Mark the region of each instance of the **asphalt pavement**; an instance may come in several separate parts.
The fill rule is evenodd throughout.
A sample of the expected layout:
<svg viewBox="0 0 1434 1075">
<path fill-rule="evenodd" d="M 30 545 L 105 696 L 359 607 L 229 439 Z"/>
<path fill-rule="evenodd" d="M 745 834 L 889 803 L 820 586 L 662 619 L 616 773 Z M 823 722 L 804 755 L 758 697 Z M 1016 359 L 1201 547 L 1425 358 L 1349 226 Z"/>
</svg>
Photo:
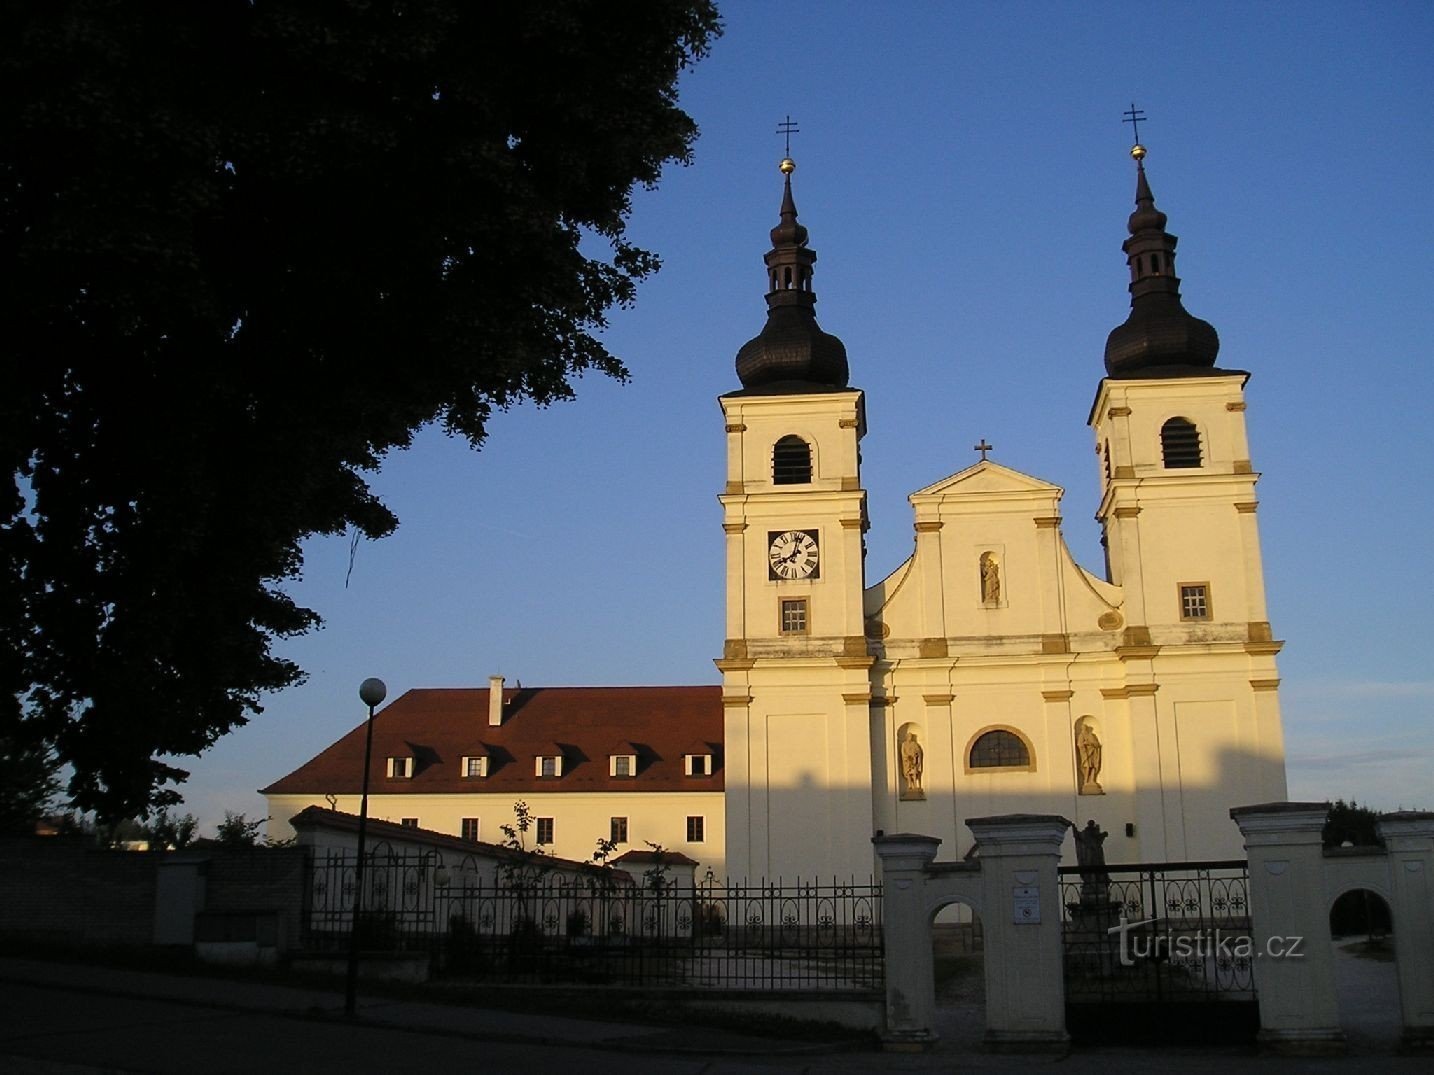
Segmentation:
<svg viewBox="0 0 1434 1075">
<path fill-rule="evenodd" d="M 943 1011 L 943 1041 L 928 1053 L 884 1053 L 873 1046 L 854 1049 L 850 1040 L 816 1041 L 763 1036 L 716 1028 L 662 1026 L 396 999 L 362 993 L 356 1020 L 345 1019 L 342 990 L 21 959 L 0 959 L 0 1072 L 92 1075 L 99 1072 L 314 1073 L 473 1071 L 534 1073 L 572 1068 L 588 1075 L 640 1071 L 727 1075 L 749 1072 L 926 1072 L 956 1069 L 1021 1071 L 1047 1065 L 1078 1073 L 1160 1069 L 1169 1075 L 1187 1072 L 1428 1072 L 1429 1057 L 1398 1057 L 1382 1051 L 1315 1059 L 1263 1057 L 1241 1049 L 1082 1049 L 1060 1054 L 1006 1055 L 984 1053 L 969 1025 L 980 1009 Z"/>
</svg>

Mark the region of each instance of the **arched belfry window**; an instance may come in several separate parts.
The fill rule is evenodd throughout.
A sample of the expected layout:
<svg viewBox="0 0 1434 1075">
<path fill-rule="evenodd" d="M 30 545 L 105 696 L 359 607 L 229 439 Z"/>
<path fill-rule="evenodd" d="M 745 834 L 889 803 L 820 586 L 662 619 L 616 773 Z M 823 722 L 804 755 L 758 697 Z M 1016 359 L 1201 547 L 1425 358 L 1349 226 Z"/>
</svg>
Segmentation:
<svg viewBox="0 0 1434 1075">
<path fill-rule="evenodd" d="M 776 442 L 773 451 L 773 484 L 780 485 L 806 484 L 812 481 L 811 449 L 806 441 L 796 435 L 787 435 Z"/>
<path fill-rule="evenodd" d="M 1196 426 L 1186 418 L 1174 417 L 1165 422 L 1160 433 L 1163 464 L 1166 469 L 1202 467 L 1202 456 L 1200 435 Z"/>
<path fill-rule="evenodd" d="M 968 769 L 1033 769 L 1030 750 L 1023 738 L 1014 732 L 1006 729 L 994 729 L 980 734 L 971 744 L 968 756 Z"/>
</svg>

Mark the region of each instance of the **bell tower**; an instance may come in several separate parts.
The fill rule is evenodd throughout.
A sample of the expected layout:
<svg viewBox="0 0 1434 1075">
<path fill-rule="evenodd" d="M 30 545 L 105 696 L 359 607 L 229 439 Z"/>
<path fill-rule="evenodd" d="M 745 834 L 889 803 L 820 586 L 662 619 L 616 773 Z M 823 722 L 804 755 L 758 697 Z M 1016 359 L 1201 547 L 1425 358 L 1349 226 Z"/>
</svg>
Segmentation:
<svg viewBox="0 0 1434 1075">
<path fill-rule="evenodd" d="M 726 623 L 724 651 L 717 664 L 723 675 L 726 736 L 727 864 L 733 879 L 810 878 L 819 874 L 866 878 L 872 871 L 871 831 L 870 664 L 863 629 L 865 493 L 861 485 L 859 442 L 865 432 L 864 393 L 849 386 L 845 346 L 816 325 L 812 276 L 816 256 L 797 217 L 791 178 L 796 165 L 789 156 L 780 163 L 784 179 L 779 223 L 771 232 L 772 248 L 767 254 L 767 324 L 737 353 L 736 370 L 742 387 L 721 397 L 727 448 L 727 480 L 721 496 L 726 547 Z"/>
<path fill-rule="evenodd" d="M 1145 800 L 1142 849 L 1158 857 L 1200 857 L 1197 834 L 1177 830 L 1185 810 L 1171 808 L 1172 796 L 1200 794 L 1211 786 L 1244 787 L 1246 795 L 1283 798 L 1285 789 L 1275 656 L 1284 644 L 1274 640 L 1267 612 L 1258 529 L 1255 473 L 1246 433 L 1245 371 L 1216 367 L 1220 341 L 1214 327 L 1184 310 L 1175 269 L 1176 237 L 1166 230 L 1167 216 L 1156 208 L 1144 166 L 1147 150 L 1137 143 L 1130 152 L 1136 164 L 1136 197 L 1123 246 L 1130 272 L 1131 314 L 1108 335 L 1103 378 L 1089 418 L 1095 437 L 1102 495 L 1097 515 L 1106 547 L 1109 580 L 1124 590 L 1123 631 L 1118 650 L 1130 692 L 1132 748 L 1155 786 Z M 1195 760 L 1199 736 L 1218 729 L 1229 745 Z M 1167 800 L 1156 823 L 1155 795 Z"/>
</svg>

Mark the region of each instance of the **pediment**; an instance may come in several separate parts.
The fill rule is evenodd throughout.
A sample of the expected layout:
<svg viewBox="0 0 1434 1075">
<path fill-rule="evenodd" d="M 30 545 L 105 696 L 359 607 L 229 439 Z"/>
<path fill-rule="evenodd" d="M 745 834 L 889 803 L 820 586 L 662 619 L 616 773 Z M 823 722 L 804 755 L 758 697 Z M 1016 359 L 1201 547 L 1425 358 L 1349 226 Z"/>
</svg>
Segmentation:
<svg viewBox="0 0 1434 1075">
<path fill-rule="evenodd" d="M 920 499 L 956 496 L 979 496 L 995 494 L 1021 494 L 1060 498 L 1064 491 L 1058 486 L 988 460 L 987 459 L 911 494 L 909 498 L 913 503 Z"/>
</svg>

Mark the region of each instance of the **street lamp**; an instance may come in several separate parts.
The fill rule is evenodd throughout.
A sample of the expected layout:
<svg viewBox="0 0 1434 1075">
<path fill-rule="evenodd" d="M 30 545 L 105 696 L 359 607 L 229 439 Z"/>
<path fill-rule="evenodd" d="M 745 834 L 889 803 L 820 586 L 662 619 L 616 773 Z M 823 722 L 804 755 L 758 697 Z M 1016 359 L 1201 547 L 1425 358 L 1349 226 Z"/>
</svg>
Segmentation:
<svg viewBox="0 0 1434 1075">
<path fill-rule="evenodd" d="M 374 710 L 386 697 L 386 686 L 381 679 L 370 677 L 361 682 L 358 695 L 368 709 L 357 843 L 357 859 L 355 871 L 355 893 L 352 917 L 346 982 L 345 1005 L 346 1015 L 351 1018 L 356 1014 L 356 994 L 360 941 L 360 922 L 363 911 L 364 893 L 364 871 L 369 782 L 372 746 Z"/>
</svg>

